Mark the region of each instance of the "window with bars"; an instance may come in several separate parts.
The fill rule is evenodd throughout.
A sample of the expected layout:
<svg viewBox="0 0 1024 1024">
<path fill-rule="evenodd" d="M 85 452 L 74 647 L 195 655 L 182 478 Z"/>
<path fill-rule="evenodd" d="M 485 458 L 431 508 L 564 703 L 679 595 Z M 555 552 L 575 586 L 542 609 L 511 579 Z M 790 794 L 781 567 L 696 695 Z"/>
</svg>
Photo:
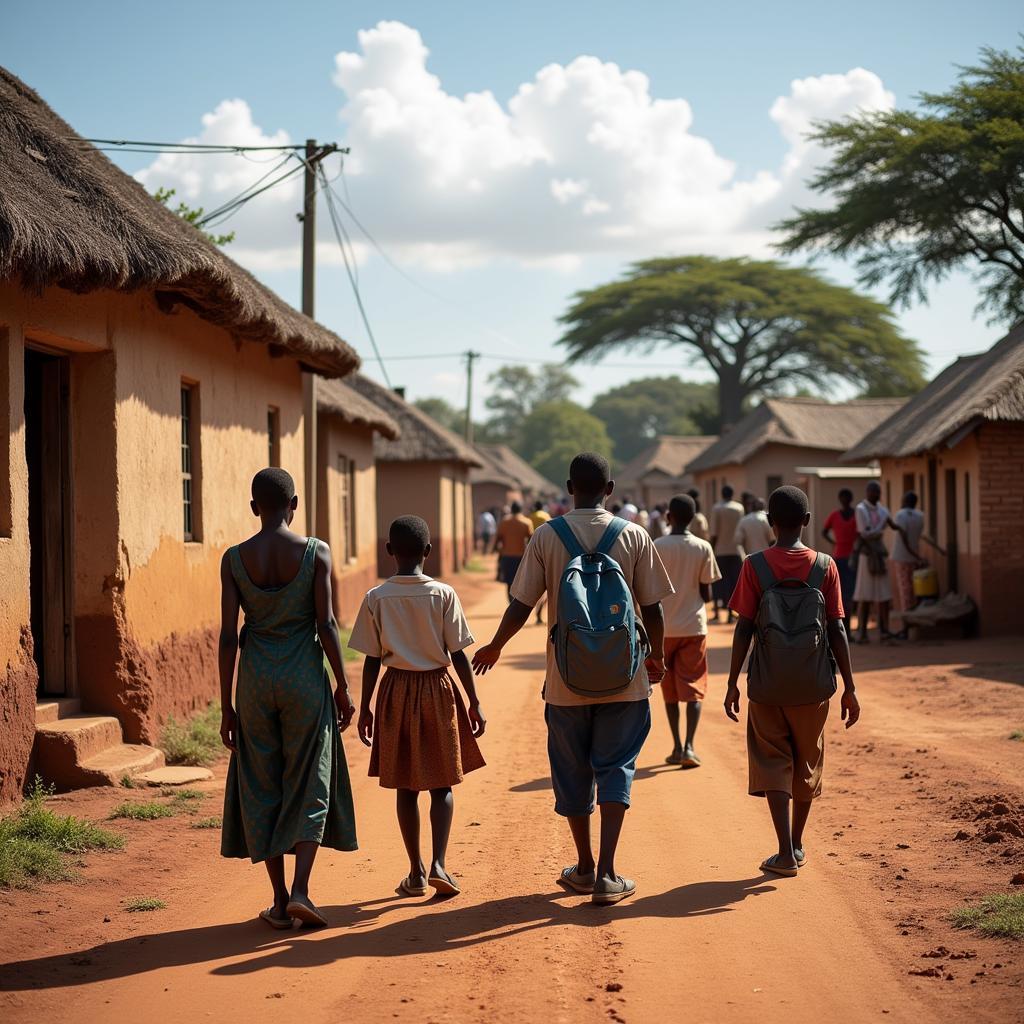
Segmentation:
<svg viewBox="0 0 1024 1024">
<path fill-rule="evenodd" d="M 183 532 L 185 541 L 196 541 L 200 539 L 200 494 L 198 434 L 197 416 L 198 412 L 198 389 L 196 385 L 184 382 L 181 386 L 181 461 L 183 516 Z"/>
<path fill-rule="evenodd" d="M 268 458 L 267 464 L 270 467 L 280 467 L 280 415 L 278 407 L 268 406 L 267 418 Z"/>
<path fill-rule="evenodd" d="M 344 561 L 353 561 L 357 556 L 355 514 L 355 461 L 339 453 L 337 465 L 340 521 L 341 525 L 340 538 L 343 550 L 339 553 Z"/>
</svg>

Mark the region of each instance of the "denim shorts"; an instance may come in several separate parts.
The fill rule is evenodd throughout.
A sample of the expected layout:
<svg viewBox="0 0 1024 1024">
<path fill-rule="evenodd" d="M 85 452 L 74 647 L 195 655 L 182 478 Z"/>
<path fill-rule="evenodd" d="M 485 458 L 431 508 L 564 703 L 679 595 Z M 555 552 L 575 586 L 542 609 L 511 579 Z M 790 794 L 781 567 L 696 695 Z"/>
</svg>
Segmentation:
<svg viewBox="0 0 1024 1024">
<path fill-rule="evenodd" d="M 617 802 L 629 806 L 631 789 L 637 758 L 651 727 L 650 701 L 646 699 L 575 706 L 545 705 L 545 719 L 548 730 L 548 749 L 556 813 L 563 816 L 581 816 L 594 813 L 595 803 Z"/>
</svg>

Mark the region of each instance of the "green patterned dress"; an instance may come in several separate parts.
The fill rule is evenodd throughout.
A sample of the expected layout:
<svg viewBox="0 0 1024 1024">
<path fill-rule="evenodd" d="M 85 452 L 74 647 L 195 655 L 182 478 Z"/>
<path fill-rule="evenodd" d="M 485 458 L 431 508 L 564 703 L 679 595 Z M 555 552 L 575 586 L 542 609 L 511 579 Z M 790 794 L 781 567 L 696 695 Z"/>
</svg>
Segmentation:
<svg viewBox="0 0 1024 1024">
<path fill-rule="evenodd" d="M 270 590 L 254 586 L 242 564 L 237 546 L 229 550 L 229 561 L 245 615 L 236 690 L 237 750 L 231 757 L 226 785 L 221 852 L 224 857 L 250 858 L 254 863 L 293 851 L 297 841 L 313 841 L 337 850 L 357 850 L 350 780 L 338 729 L 333 696 L 317 634 L 314 592 L 316 537 L 308 540 L 300 571 L 288 585 Z"/>
</svg>

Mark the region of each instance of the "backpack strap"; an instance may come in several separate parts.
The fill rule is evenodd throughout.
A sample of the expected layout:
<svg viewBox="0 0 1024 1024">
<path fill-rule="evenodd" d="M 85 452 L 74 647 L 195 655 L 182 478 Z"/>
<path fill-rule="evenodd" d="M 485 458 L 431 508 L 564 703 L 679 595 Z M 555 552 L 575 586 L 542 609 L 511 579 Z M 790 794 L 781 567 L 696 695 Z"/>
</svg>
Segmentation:
<svg viewBox="0 0 1024 1024">
<path fill-rule="evenodd" d="M 621 517 L 614 517 L 606 529 L 602 537 L 595 550 L 595 554 L 600 554 L 609 555 L 612 548 L 628 524 L 627 520 Z"/>
<path fill-rule="evenodd" d="M 762 594 L 774 586 L 778 581 L 767 560 L 763 552 L 756 552 L 748 557 L 755 571 L 762 590 Z"/>
<path fill-rule="evenodd" d="M 810 571 L 806 579 L 807 585 L 812 588 L 821 591 L 831 559 L 827 553 L 818 551 L 815 562 Z"/>
<path fill-rule="evenodd" d="M 568 551 L 570 558 L 582 557 L 586 553 L 579 541 L 564 517 L 560 516 L 551 519 L 548 524 L 554 531 Z"/>
</svg>

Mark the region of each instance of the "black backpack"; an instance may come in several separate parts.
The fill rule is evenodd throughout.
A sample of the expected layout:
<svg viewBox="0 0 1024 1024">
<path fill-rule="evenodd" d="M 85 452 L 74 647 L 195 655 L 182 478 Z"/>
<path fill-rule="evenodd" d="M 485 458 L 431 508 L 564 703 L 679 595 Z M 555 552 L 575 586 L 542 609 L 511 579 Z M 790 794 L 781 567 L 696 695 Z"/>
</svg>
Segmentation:
<svg viewBox="0 0 1024 1024">
<path fill-rule="evenodd" d="M 776 579 L 763 551 L 749 557 L 763 589 L 755 621 L 756 630 L 753 649 L 748 666 L 748 697 L 751 701 L 776 706 L 790 706 L 818 703 L 828 700 L 836 691 L 836 664 L 828 643 L 826 610 L 822 587 L 831 557 L 820 551 L 806 579 Z"/>
</svg>

